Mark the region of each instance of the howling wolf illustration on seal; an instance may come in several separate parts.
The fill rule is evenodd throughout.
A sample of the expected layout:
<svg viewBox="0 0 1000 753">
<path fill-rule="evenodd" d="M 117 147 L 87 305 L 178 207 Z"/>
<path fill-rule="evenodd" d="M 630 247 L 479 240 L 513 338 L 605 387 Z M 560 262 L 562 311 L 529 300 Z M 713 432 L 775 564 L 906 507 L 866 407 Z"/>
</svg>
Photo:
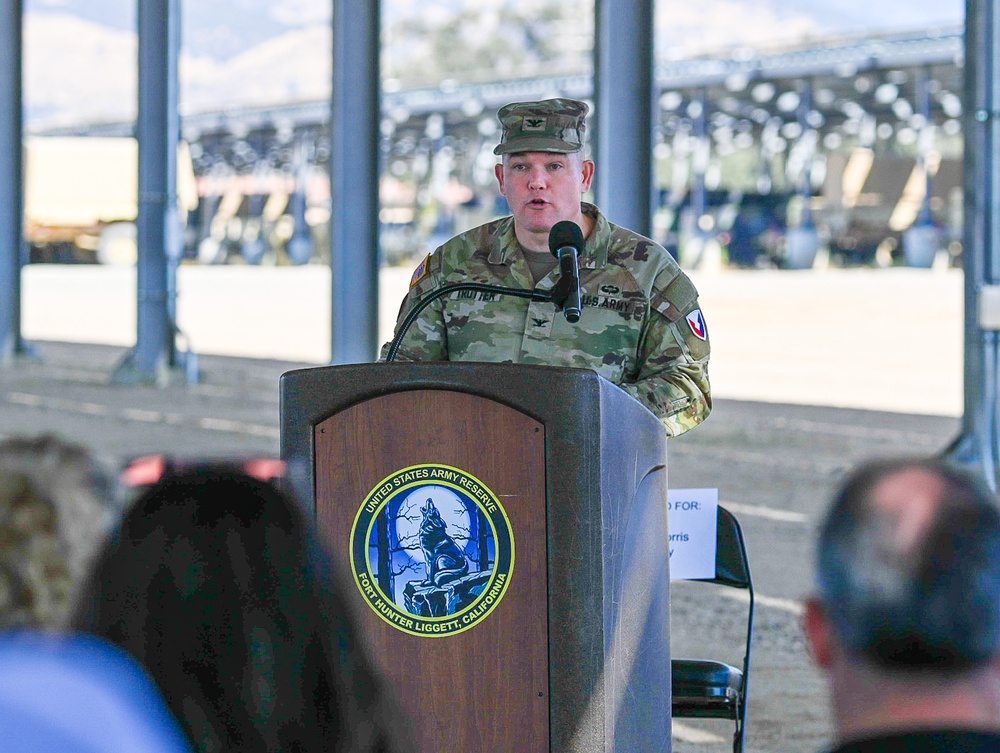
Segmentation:
<svg viewBox="0 0 1000 753">
<path fill-rule="evenodd" d="M 457 579 L 467 574 L 469 569 L 468 560 L 454 540 L 447 532 L 447 527 L 432 499 L 428 498 L 421 508 L 422 518 L 419 530 L 419 539 L 425 562 L 427 574 L 424 584 L 440 586 Z"/>
</svg>

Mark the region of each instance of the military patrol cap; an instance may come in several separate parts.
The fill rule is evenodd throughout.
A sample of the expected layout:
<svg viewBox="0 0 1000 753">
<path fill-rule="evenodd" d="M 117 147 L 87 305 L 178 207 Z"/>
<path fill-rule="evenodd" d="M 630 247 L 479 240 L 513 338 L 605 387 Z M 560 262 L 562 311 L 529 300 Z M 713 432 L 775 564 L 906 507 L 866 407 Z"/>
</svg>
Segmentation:
<svg viewBox="0 0 1000 753">
<path fill-rule="evenodd" d="M 519 102 L 506 105 L 499 110 L 498 117 L 503 127 L 501 141 L 494 150 L 495 155 L 534 151 L 569 153 L 581 151 L 586 126 L 585 119 L 589 109 L 586 103 L 568 98 L 557 98 L 534 102 Z"/>
</svg>

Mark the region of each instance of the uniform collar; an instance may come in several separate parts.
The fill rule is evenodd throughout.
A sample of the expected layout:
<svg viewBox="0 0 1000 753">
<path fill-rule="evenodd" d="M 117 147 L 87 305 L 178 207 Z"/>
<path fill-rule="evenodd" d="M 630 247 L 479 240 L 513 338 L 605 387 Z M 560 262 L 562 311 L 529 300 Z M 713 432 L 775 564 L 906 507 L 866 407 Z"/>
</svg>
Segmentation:
<svg viewBox="0 0 1000 753">
<path fill-rule="evenodd" d="M 605 266 L 608 260 L 608 251 L 611 244 L 612 230 L 610 224 L 605 217 L 595 205 L 583 201 L 581 205 L 583 213 L 593 219 L 593 227 L 590 234 L 585 241 L 585 247 L 579 265 L 581 269 L 593 269 Z"/>
<path fill-rule="evenodd" d="M 507 257 L 508 250 L 516 250 L 520 248 L 514 230 L 513 216 L 507 216 L 500 220 L 499 228 L 494 237 L 494 241 L 488 255 L 487 262 L 492 265 L 504 265 L 509 264 Z"/>
<path fill-rule="evenodd" d="M 581 269 L 593 269 L 606 266 L 612 231 L 610 225 L 605 217 L 595 205 L 581 201 L 582 212 L 593 220 L 593 227 L 590 234 L 585 241 L 585 247 L 581 256 L 579 265 Z M 495 242 L 490 250 L 487 261 L 493 265 L 509 263 L 508 252 L 521 248 L 514 232 L 513 218 L 509 216 L 501 220 L 501 225 L 495 237 Z"/>
</svg>

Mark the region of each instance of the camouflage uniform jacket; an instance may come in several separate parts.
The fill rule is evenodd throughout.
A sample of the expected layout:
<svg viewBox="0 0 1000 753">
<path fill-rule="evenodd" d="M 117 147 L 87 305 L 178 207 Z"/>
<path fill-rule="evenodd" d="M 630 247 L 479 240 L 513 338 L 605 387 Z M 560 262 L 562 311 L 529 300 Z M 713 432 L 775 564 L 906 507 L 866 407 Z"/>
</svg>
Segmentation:
<svg viewBox="0 0 1000 753">
<path fill-rule="evenodd" d="M 552 303 L 460 290 L 433 302 L 420 314 L 402 340 L 396 358 L 401 361 L 442 360 L 521 363 L 590 368 L 630 393 L 664 421 L 669 436 L 677 436 L 701 422 L 712 409 L 707 366 L 711 350 L 695 287 L 664 248 L 632 231 L 610 224 L 594 205 L 582 204 L 595 223 L 580 259 L 582 317 L 571 325 Z M 526 260 L 515 235 L 511 216 L 478 227 L 452 238 L 424 260 L 414 273 L 410 289 L 401 306 L 397 326 L 420 298 L 443 285 L 471 281 L 529 289 L 535 286 Z M 558 266 L 536 285 L 541 290 L 552 288 L 559 276 Z"/>
</svg>

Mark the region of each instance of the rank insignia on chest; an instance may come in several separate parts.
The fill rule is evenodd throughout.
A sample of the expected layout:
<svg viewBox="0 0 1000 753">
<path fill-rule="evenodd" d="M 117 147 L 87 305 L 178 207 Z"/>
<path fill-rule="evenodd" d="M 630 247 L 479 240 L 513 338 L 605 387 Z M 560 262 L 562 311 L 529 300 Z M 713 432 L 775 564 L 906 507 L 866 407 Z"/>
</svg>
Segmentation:
<svg viewBox="0 0 1000 753">
<path fill-rule="evenodd" d="M 692 332 L 696 337 L 702 340 L 707 340 L 707 332 L 704 320 L 700 309 L 696 309 L 686 315 L 686 320 L 689 325 Z"/>
</svg>

